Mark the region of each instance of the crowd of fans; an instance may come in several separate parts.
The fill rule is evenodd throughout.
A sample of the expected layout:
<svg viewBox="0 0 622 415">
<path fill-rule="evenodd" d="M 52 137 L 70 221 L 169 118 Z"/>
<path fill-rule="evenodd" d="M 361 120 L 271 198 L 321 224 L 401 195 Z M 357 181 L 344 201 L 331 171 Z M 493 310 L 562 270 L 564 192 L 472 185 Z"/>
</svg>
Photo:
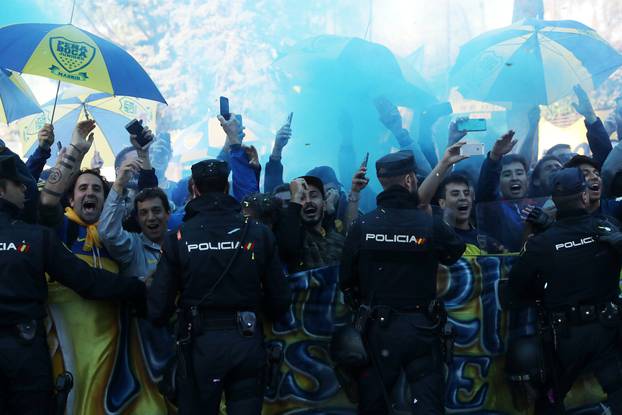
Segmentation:
<svg viewBox="0 0 622 415">
<path fill-rule="evenodd" d="M 434 124 L 443 116 L 431 110 L 422 112 L 418 137 L 413 138 L 403 124 L 398 109 L 384 98 L 376 101 L 380 120 L 394 136 L 400 150 L 412 151 L 416 160 L 417 197 L 420 208 L 441 216 L 467 243 L 466 255 L 518 252 L 529 235 L 544 228 L 555 219 L 555 209 L 550 201 L 552 176 L 563 167 L 579 167 L 589 184 L 590 214 L 605 214 L 622 220 L 622 203 L 614 198 L 622 195 L 622 147 L 614 147 L 609 136 L 615 131 L 622 132 L 622 99 L 605 123 L 597 117 L 586 93 L 577 87 L 575 109 L 584 117 L 591 156 L 573 154 L 569 145 L 561 143 L 550 148 L 540 160 L 534 150 L 540 110 L 529 113 L 530 127 L 526 137 L 517 138 L 512 130 L 502 135 L 485 156 L 471 157 L 472 162 L 460 163 L 468 157 L 459 152 L 468 133 L 457 130 L 456 121 L 450 123 L 446 150 L 438 152 L 431 137 Z M 132 145 L 118 151 L 115 162 L 116 180 L 111 184 L 100 173 L 97 161 L 91 169 L 79 170 L 83 157 L 91 147 L 95 121 L 78 122 L 65 153 L 74 164 L 67 166 L 59 156 L 56 167 L 43 171 L 55 138 L 52 125 L 45 125 L 39 133 L 39 147 L 19 169 L 33 179 L 27 186 L 27 202 L 21 218 L 28 222 L 37 222 L 55 229 L 67 247 L 90 265 L 148 281 L 157 266 L 166 233 L 177 229 L 184 219 L 194 214 L 184 206 L 198 194 L 190 178 L 176 183 L 166 178 L 165 172 L 172 155 L 170 136 L 162 132 L 155 138 L 147 128 L 145 134 L 154 140 L 142 148 L 134 136 L 130 137 Z M 244 128 L 236 116 L 227 119 L 218 116 L 227 138 L 219 158 L 227 161 L 231 171 L 231 194 L 239 202 L 241 213 L 268 226 L 275 235 L 282 264 L 288 273 L 339 264 L 346 234 L 359 215 L 375 208 L 375 194 L 369 187 L 367 160 L 349 172 L 345 160 L 353 160 L 353 148 L 346 121 L 342 123 L 343 142 L 339 154 L 339 175 L 330 165 L 311 168 L 304 176 L 285 179 L 283 175 L 286 158 L 283 153 L 293 133 L 292 125 L 286 124 L 277 132 L 269 160 L 262 169 L 256 148 L 244 144 Z M 162 330 L 141 319 L 142 333 Z M 158 350 L 163 360 L 172 354 L 172 345 Z M 263 169 L 263 193 L 259 188 Z M 10 149 L 3 148 L 2 153 L 11 153 Z"/>
<path fill-rule="evenodd" d="M 447 148 L 439 153 L 431 137 L 434 124 L 443 116 L 431 110 L 422 112 L 418 138 L 414 139 L 402 125 L 402 119 L 396 107 L 384 98 L 376 100 L 380 120 L 394 136 L 400 149 L 413 151 L 416 159 L 420 206 L 441 215 L 476 251 L 490 253 L 519 251 L 528 233 L 553 221 L 555 213 L 550 199 L 552 175 L 564 166 L 580 167 L 589 183 L 591 213 L 622 217 L 622 203 L 614 199 L 622 194 L 622 176 L 617 162 L 622 156 L 622 148 L 613 147 L 609 136 L 622 129 L 622 98 L 610 117 L 604 122 L 597 117 L 585 92 L 577 86 L 575 109 L 584 117 L 591 156 L 573 154 L 569 145 L 560 143 L 547 150 L 540 160 L 534 150 L 540 113 L 538 107 L 528 114 L 530 129 L 525 137 L 517 139 L 512 129 L 498 139 L 486 155 L 471 157 L 471 162 L 461 164 L 460 148 L 467 133 L 457 130 L 455 121 L 450 123 Z M 87 228 L 100 255 L 103 251 L 128 275 L 150 276 L 157 263 L 160 245 L 167 230 L 174 230 L 183 221 L 185 204 L 193 198 L 193 182 L 187 177 L 176 183 L 166 178 L 165 172 L 172 155 L 170 136 L 162 132 L 144 149 L 133 139 L 133 145 L 119 150 L 115 160 L 116 180 L 111 184 L 100 174 L 101 160 L 96 160 L 89 170 L 69 171 L 60 178 L 48 174 L 55 169 L 43 171 L 54 141 L 53 127 L 47 124 L 39 133 L 39 146 L 22 168 L 34 178 L 28 192 L 28 205 L 22 216 L 30 222 L 38 221 L 53 227 L 64 227 L 72 240 L 74 232 L 72 222 Z M 366 163 L 353 170 L 351 166 L 353 155 L 351 129 L 341 120 L 343 140 L 339 153 L 339 175 L 330 165 L 311 168 L 306 175 L 284 181 L 283 151 L 292 135 L 292 127 L 287 123 L 277 132 L 269 159 L 264 167 L 263 193 L 260 189 L 262 168 L 256 148 L 243 144 L 244 133 L 238 117 L 219 118 L 227 138 L 218 158 L 227 161 L 231 170 L 231 194 L 240 202 L 243 213 L 269 226 L 277 238 L 283 264 L 290 273 L 337 263 L 347 229 L 359 215 L 375 208 L 375 194 L 368 186 Z M 81 150 L 77 154 L 82 155 L 91 147 L 86 133 L 95 127 L 94 121 L 84 121 L 77 126 L 70 146 Z M 36 180 L 41 188 L 41 198 L 37 196 Z"/>
</svg>

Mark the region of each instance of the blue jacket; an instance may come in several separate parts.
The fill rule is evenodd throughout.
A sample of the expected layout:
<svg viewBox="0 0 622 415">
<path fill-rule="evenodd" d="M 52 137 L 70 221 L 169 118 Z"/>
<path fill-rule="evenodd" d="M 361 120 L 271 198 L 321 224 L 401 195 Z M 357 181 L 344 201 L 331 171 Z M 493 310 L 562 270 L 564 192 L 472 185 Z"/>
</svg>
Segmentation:
<svg viewBox="0 0 622 415">
<path fill-rule="evenodd" d="M 248 195 L 259 192 L 259 176 L 257 170 L 252 167 L 241 145 L 234 145 L 230 147 L 230 165 L 232 173 L 232 180 L 233 196 L 239 203 Z"/>
</svg>

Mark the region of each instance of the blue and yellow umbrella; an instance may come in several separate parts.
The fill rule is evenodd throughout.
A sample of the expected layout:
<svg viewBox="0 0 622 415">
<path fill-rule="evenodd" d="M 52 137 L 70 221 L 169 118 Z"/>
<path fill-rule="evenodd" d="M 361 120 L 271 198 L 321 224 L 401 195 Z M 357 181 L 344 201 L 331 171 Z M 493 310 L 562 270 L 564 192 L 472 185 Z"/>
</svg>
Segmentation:
<svg viewBox="0 0 622 415">
<path fill-rule="evenodd" d="M 85 162 L 88 164 L 96 147 L 104 161 L 104 166 L 112 167 L 115 155 L 123 148 L 130 145 L 128 134 L 124 127 L 132 118 L 140 119 L 151 128 L 155 130 L 156 109 L 157 103 L 153 101 L 129 97 L 112 96 L 108 94 L 73 88 L 64 91 L 59 95 L 55 110 L 56 118 L 54 125 L 55 137 L 67 146 L 76 123 L 88 117 L 96 121 L 97 127 L 94 131 L 95 140 L 93 149 L 85 156 Z M 37 134 L 39 130 L 50 119 L 54 100 L 42 105 L 45 112 L 42 116 L 25 118 L 16 123 L 26 158 L 36 149 L 38 143 Z M 56 159 L 56 151 L 52 151 L 48 164 L 53 165 Z"/>
<path fill-rule="evenodd" d="M 167 103 L 151 79 L 140 65 L 122 48 L 108 41 L 72 25 L 46 24 L 29 24 L 14 24 L 0 29 L 0 66 L 17 72 L 37 75 L 82 86 L 113 95 L 137 97 Z"/>
<path fill-rule="evenodd" d="M 485 33 L 468 42 L 462 46 L 456 62 L 451 72 L 451 82 L 465 98 L 504 105 L 509 103 L 538 104 L 550 104 L 572 93 L 572 87 L 578 83 L 586 90 L 594 89 L 604 82 L 614 71 L 622 65 L 622 56 L 592 29 L 576 21 L 546 21 L 534 19 L 527 19 L 510 26 Z"/>
<path fill-rule="evenodd" d="M 19 119 L 42 111 L 32 93 L 19 74 L 2 69 L 0 69 L 0 123 L 8 124 Z"/>
</svg>

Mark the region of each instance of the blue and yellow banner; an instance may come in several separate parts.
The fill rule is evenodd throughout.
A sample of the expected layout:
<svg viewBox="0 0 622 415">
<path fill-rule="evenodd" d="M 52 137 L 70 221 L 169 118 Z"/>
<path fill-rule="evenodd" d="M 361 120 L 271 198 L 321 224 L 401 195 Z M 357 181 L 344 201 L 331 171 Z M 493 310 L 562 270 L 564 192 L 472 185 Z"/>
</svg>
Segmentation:
<svg viewBox="0 0 622 415">
<path fill-rule="evenodd" d="M 445 404 L 448 413 L 457 413 L 511 415 L 520 413 L 531 414 L 532 410 L 519 411 L 514 407 L 504 372 L 505 355 L 509 336 L 528 333 L 532 328 L 529 318 L 513 319 L 511 326 L 507 314 L 499 306 L 499 282 L 515 259 L 511 256 L 465 256 L 450 267 L 439 267 L 438 280 L 438 293 L 445 303 L 451 320 L 456 328 L 457 334 L 453 361 L 448 370 Z M 346 324 L 350 319 L 338 287 L 338 267 L 327 267 L 289 275 L 295 302 L 287 316 L 265 329 L 270 342 L 279 342 L 284 346 L 285 360 L 281 368 L 282 377 L 277 390 L 266 396 L 263 414 L 293 414 L 302 411 L 306 414 L 356 414 L 355 406 L 348 401 L 334 374 L 328 351 L 330 336 L 336 326 Z M 569 413 L 587 413 L 588 407 L 598 411 L 598 404 L 606 398 L 594 378 L 583 378 L 578 380 L 564 402 Z"/>
</svg>

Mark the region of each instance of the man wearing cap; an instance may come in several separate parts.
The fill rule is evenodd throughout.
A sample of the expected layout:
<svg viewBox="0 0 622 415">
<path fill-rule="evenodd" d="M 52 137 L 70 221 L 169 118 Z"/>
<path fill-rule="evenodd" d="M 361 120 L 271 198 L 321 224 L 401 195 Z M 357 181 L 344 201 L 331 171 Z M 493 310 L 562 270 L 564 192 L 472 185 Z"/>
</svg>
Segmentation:
<svg viewBox="0 0 622 415">
<path fill-rule="evenodd" d="M 326 215 L 326 197 L 324 185 L 321 179 L 315 176 L 301 176 L 290 183 L 291 198 L 275 228 L 275 232 L 284 264 L 290 273 L 302 271 L 314 268 L 337 265 L 340 261 L 344 238 L 334 227 L 324 227 L 324 219 Z"/>
<path fill-rule="evenodd" d="M 329 223 L 330 226 L 335 226 L 338 231 L 345 234 L 345 228 L 343 224 L 345 217 L 346 209 L 348 202 L 348 197 L 342 189 L 342 185 L 337 178 L 334 170 L 328 166 L 319 166 L 310 170 L 306 175 L 317 177 L 321 180 L 324 185 L 324 190 L 326 197 L 326 217 L 333 223 Z"/>
<path fill-rule="evenodd" d="M 543 232 L 528 239 L 519 258 L 509 273 L 508 299 L 511 307 L 520 307 L 526 303 L 540 302 L 547 330 L 544 339 L 549 358 L 549 364 L 554 366 L 553 375 L 549 380 L 559 410 L 562 406 L 563 399 L 577 377 L 587 370 L 594 373 L 602 388 L 607 394 L 611 413 L 622 414 L 622 357 L 619 347 L 619 277 L 622 264 L 614 242 L 622 238 L 614 219 L 603 221 L 603 216 L 595 216 L 588 213 L 590 202 L 589 188 L 582 172 L 577 168 L 564 168 L 554 175 L 552 197 L 557 209 L 557 221 Z"/>
<path fill-rule="evenodd" d="M 177 397 L 180 414 L 218 414 L 222 391 L 226 393 L 228 414 L 260 414 L 263 398 L 263 375 L 266 360 L 260 314 L 262 304 L 273 319 L 289 309 L 291 294 L 282 270 L 274 237 L 268 228 L 250 219 L 244 220 L 239 203 L 227 193 L 229 169 L 226 162 L 218 160 L 206 160 L 192 166 L 193 193 L 195 198 L 186 205 L 184 222 L 179 229 L 166 235 L 162 248 L 162 253 L 148 296 L 148 317 L 155 324 L 166 325 L 177 306 L 178 312 L 178 344 Z"/>
<path fill-rule="evenodd" d="M 377 209 L 361 217 L 352 225 L 345 243 L 340 272 L 340 286 L 346 296 L 371 308 L 371 319 L 364 334 L 370 365 L 359 372 L 359 414 L 387 414 L 393 404 L 390 400 L 392 390 L 403 370 L 410 386 L 410 410 L 415 414 L 444 414 L 444 380 L 440 341 L 438 333 L 441 317 L 437 311 L 440 305 L 436 300 L 436 276 L 438 264 L 450 265 L 459 259 L 465 250 L 465 242 L 440 218 L 418 208 L 417 183 L 414 158 L 411 151 L 400 151 L 383 157 L 376 162 L 377 176 L 384 190 L 377 198 Z"/>
<path fill-rule="evenodd" d="M 68 248 L 63 245 L 52 230 L 40 226 L 26 224 L 16 219 L 24 207 L 26 183 L 33 179 L 20 172 L 16 155 L 0 156 L 0 227 L 2 231 L 0 241 L 0 357 L 0 413 L 23 414 L 49 414 L 52 395 L 52 366 L 47 344 L 46 332 L 43 320 L 46 316 L 46 305 L 48 290 L 45 274 L 86 298 L 99 300 L 106 299 L 118 299 L 144 301 L 144 284 L 136 278 L 121 277 L 109 272 L 89 267 L 86 263 L 76 258 Z"/>
</svg>

